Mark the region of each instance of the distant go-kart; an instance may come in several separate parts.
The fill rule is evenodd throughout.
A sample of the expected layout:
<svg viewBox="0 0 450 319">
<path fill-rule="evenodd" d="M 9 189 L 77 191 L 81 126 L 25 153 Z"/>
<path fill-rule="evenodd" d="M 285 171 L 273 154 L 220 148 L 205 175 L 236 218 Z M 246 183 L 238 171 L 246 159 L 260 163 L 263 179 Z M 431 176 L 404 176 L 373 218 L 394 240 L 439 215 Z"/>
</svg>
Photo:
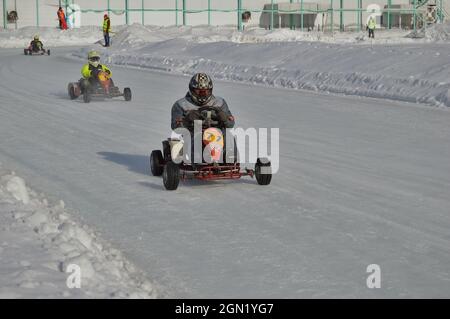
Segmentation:
<svg viewBox="0 0 450 319">
<path fill-rule="evenodd" d="M 50 49 L 43 49 L 33 48 L 32 46 L 28 46 L 30 47 L 24 49 L 24 55 L 50 55 Z"/>
<path fill-rule="evenodd" d="M 103 71 L 100 71 L 97 76 L 97 81 L 91 82 L 89 86 L 83 91 L 80 82 L 75 82 L 69 83 L 68 88 L 68 93 L 71 100 L 77 99 L 81 95 L 83 95 L 83 101 L 88 104 L 92 99 L 92 97 L 101 98 L 107 98 L 124 97 L 125 101 L 131 101 L 132 97 L 131 89 L 127 87 L 121 92 L 119 88 L 115 86 L 109 73 Z"/>
<path fill-rule="evenodd" d="M 227 158 L 228 156 L 224 150 L 224 145 L 223 134 L 216 128 L 221 128 L 218 121 L 213 121 L 211 115 L 214 111 L 214 108 L 204 108 L 202 112 L 203 117 L 202 140 L 202 154 L 205 154 L 205 148 L 209 157 L 210 161 L 196 164 L 182 162 L 176 164 L 173 159 L 183 157 L 183 141 L 176 139 L 167 139 L 162 142 L 163 147 L 163 151 L 157 150 L 153 150 L 150 157 L 150 168 L 153 176 L 163 176 L 163 181 L 164 187 L 168 190 L 177 190 L 180 180 L 186 180 L 193 179 L 205 181 L 212 180 L 230 180 L 239 179 L 244 176 L 255 177 L 258 185 L 269 185 L 272 178 L 270 160 L 263 158 L 258 158 L 254 169 L 247 169 L 241 170 L 240 163 L 237 162 L 237 151 L 235 147 L 233 160 L 220 161 L 221 158 Z M 262 171 L 264 167 L 268 171 Z"/>
</svg>

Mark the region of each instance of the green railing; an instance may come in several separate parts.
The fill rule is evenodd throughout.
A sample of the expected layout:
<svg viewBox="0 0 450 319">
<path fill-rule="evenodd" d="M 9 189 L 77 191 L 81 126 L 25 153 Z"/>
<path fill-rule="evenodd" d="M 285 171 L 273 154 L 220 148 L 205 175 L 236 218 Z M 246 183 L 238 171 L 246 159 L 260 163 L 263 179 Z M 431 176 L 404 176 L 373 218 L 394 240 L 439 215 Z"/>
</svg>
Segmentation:
<svg viewBox="0 0 450 319">
<path fill-rule="evenodd" d="M 290 29 L 298 28 L 302 30 L 306 28 L 305 21 L 306 15 L 317 15 L 322 14 L 326 16 L 326 23 L 321 23 L 322 30 L 334 31 L 336 28 L 343 32 L 351 26 L 360 31 L 365 25 L 363 14 L 368 15 L 367 9 L 362 6 L 363 0 L 330 0 L 326 7 L 318 5 L 316 9 L 309 9 L 311 3 L 303 0 L 265 0 L 266 6 L 262 8 L 252 8 L 246 7 L 246 0 L 209 0 L 205 8 L 189 8 L 190 0 L 167 0 L 169 8 L 151 8 L 149 1 L 141 0 L 139 7 L 130 7 L 131 0 L 123 0 L 122 8 L 112 8 L 110 0 L 103 0 L 106 7 L 99 9 L 81 7 L 80 13 L 101 13 L 106 12 L 110 13 L 125 14 L 125 23 L 130 24 L 130 13 L 141 12 L 141 23 L 145 24 L 145 13 L 150 12 L 156 13 L 169 12 L 174 14 L 174 25 L 188 25 L 188 16 L 197 13 L 207 13 L 207 22 L 209 26 L 213 23 L 212 14 L 217 13 L 235 13 L 237 30 L 243 30 L 244 25 L 242 17 L 243 12 L 258 13 L 265 15 L 268 21 L 267 28 L 272 29 L 278 26 L 282 16 L 288 15 Z M 392 26 L 393 16 L 398 15 L 409 15 L 413 16 L 411 28 L 416 28 L 418 23 L 424 24 L 424 8 L 431 2 L 436 3 L 438 22 L 443 22 L 445 17 L 444 0 L 411 0 L 411 7 L 398 9 L 392 6 L 396 4 L 395 0 L 379 1 L 381 9 L 381 14 L 387 18 L 384 24 L 389 30 Z M 36 26 L 40 25 L 39 7 L 44 4 L 45 0 L 35 0 L 36 20 Z M 288 3 L 297 4 L 298 9 L 292 10 L 283 10 L 278 7 L 278 3 Z M 58 0 L 60 6 L 67 8 L 72 4 L 77 3 L 77 0 Z M 7 0 L 1 0 L 3 4 L 3 26 L 7 28 L 6 6 Z M 217 9 L 214 5 L 220 2 L 221 6 L 226 1 L 230 3 L 230 8 L 224 9 Z M 350 13 L 354 14 L 352 23 L 346 24 L 345 17 Z M 348 8 L 344 5 L 351 3 L 357 8 Z M 300 25 L 294 21 L 295 16 L 300 17 Z M 339 20 L 339 25 L 335 25 L 335 15 Z M 131 1 L 136 6 L 137 0 Z M 181 21 L 179 21 L 179 15 L 183 16 Z"/>
</svg>

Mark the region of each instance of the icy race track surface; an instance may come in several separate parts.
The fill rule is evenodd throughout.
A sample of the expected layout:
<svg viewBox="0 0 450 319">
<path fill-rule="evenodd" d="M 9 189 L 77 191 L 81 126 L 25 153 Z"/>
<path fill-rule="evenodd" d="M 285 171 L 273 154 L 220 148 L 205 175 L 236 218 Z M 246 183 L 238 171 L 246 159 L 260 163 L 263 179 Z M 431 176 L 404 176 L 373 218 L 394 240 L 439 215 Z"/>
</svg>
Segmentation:
<svg viewBox="0 0 450 319">
<path fill-rule="evenodd" d="M 65 58 L 68 49 L 54 49 L 52 57 L 24 57 L 19 50 L 0 50 L 0 161 L 26 178 L 31 187 L 63 199 L 79 218 L 97 229 L 139 267 L 148 273 L 149 278 L 166 288 L 163 296 L 186 297 L 450 297 L 450 111 L 445 109 L 369 99 L 334 96 L 216 82 L 216 94 L 226 98 L 241 127 L 280 127 L 281 147 L 280 170 L 269 187 L 260 187 L 250 178 L 235 182 L 183 183 L 176 192 L 164 191 L 161 178 L 149 176 L 148 156 L 168 134 L 170 107 L 175 100 L 185 94 L 188 78 L 115 67 L 113 71 L 116 85 L 132 87 L 135 101 L 94 102 L 88 105 L 80 101 L 70 101 L 66 95 L 66 83 L 78 79 L 81 63 Z M 366 267 L 371 263 L 380 264 L 382 273 L 382 289 L 366 289 Z"/>
</svg>

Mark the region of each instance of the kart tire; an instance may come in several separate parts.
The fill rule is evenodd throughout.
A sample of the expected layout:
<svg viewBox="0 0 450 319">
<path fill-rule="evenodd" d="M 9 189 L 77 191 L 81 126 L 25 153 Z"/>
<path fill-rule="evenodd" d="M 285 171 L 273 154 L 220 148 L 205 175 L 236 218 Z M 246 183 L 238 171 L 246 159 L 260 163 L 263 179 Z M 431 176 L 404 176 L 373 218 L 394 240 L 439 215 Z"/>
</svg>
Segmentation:
<svg viewBox="0 0 450 319">
<path fill-rule="evenodd" d="M 85 90 L 84 94 L 83 95 L 83 101 L 86 103 L 90 103 L 91 101 L 91 95 L 89 91 L 90 90 Z"/>
<path fill-rule="evenodd" d="M 28 50 L 26 49 L 24 49 L 24 55 L 28 55 Z"/>
<path fill-rule="evenodd" d="M 153 176 L 160 176 L 163 174 L 164 168 L 164 162 L 162 154 L 163 153 L 159 150 L 155 150 L 151 152 L 150 161 L 150 165 L 151 171 Z"/>
<path fill-rule="evenodd" d="M 258 184 L 261 185 L 269 185 L 271 181 L 272 177 L 271 170 L 271 162 L 266 159 L 264 159 L 258 158 L 256 163 L 255 166 L 255 176 Z M 262 172 L 262 168 L 269 169 L 269 172 Z"/>
<path fill-rule="evenodd" d="M 75 87 L 71 84 L 69 84 L 68 89 L 68 93 L 71 100 L 73 100 L 79 97 L 75 94 Z"/>
<path fill-rule="evenodd" d="M 166 190 L 176 190 L 179 184 L 180 176 L 180 171 L 179 166 L 171 161 L 170 161 L 164 166 L 163 175 L 163 180 L 164 186 Z"/>
<path fill-rule="evenodd" d="M 50 57 L 50 50 L 47 50 L 47 53 Z"/>
<path fill-rule="evenodd" d="M 132 97 L 132 93 L 130 88 L 124 88 L 124 95 L 125 101 L 131 101 Z"/>
</svg>

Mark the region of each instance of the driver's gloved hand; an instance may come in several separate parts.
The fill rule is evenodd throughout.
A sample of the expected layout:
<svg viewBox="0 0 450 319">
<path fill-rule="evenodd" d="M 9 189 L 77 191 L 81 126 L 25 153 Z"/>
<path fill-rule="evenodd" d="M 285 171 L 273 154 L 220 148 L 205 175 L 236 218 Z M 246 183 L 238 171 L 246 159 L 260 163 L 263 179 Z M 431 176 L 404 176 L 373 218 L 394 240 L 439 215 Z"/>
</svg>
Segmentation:
<svg viewBox="0 0 450 319">
<path fill-rule="evenodd" d="M 201 120 L 203 118 L 198 110 L 192 110 L 187 113 L 185 117 L 185 120 L 193 122 L 193 121 L 197 120 Z"/>
<path fill-rule="evenodd" d="M 91 75 L 95 77 L 97 77 L 99 73 L 99 70 L 98 69 L 94 69 L 91 71 Z"/>
<path fill-rule="evenodd" d="M 227 123 L 228 121 L 228 116 L 223 110 L 219 109 L 216 113 L 219 120 L 223 123 Z"/>
</svg>

